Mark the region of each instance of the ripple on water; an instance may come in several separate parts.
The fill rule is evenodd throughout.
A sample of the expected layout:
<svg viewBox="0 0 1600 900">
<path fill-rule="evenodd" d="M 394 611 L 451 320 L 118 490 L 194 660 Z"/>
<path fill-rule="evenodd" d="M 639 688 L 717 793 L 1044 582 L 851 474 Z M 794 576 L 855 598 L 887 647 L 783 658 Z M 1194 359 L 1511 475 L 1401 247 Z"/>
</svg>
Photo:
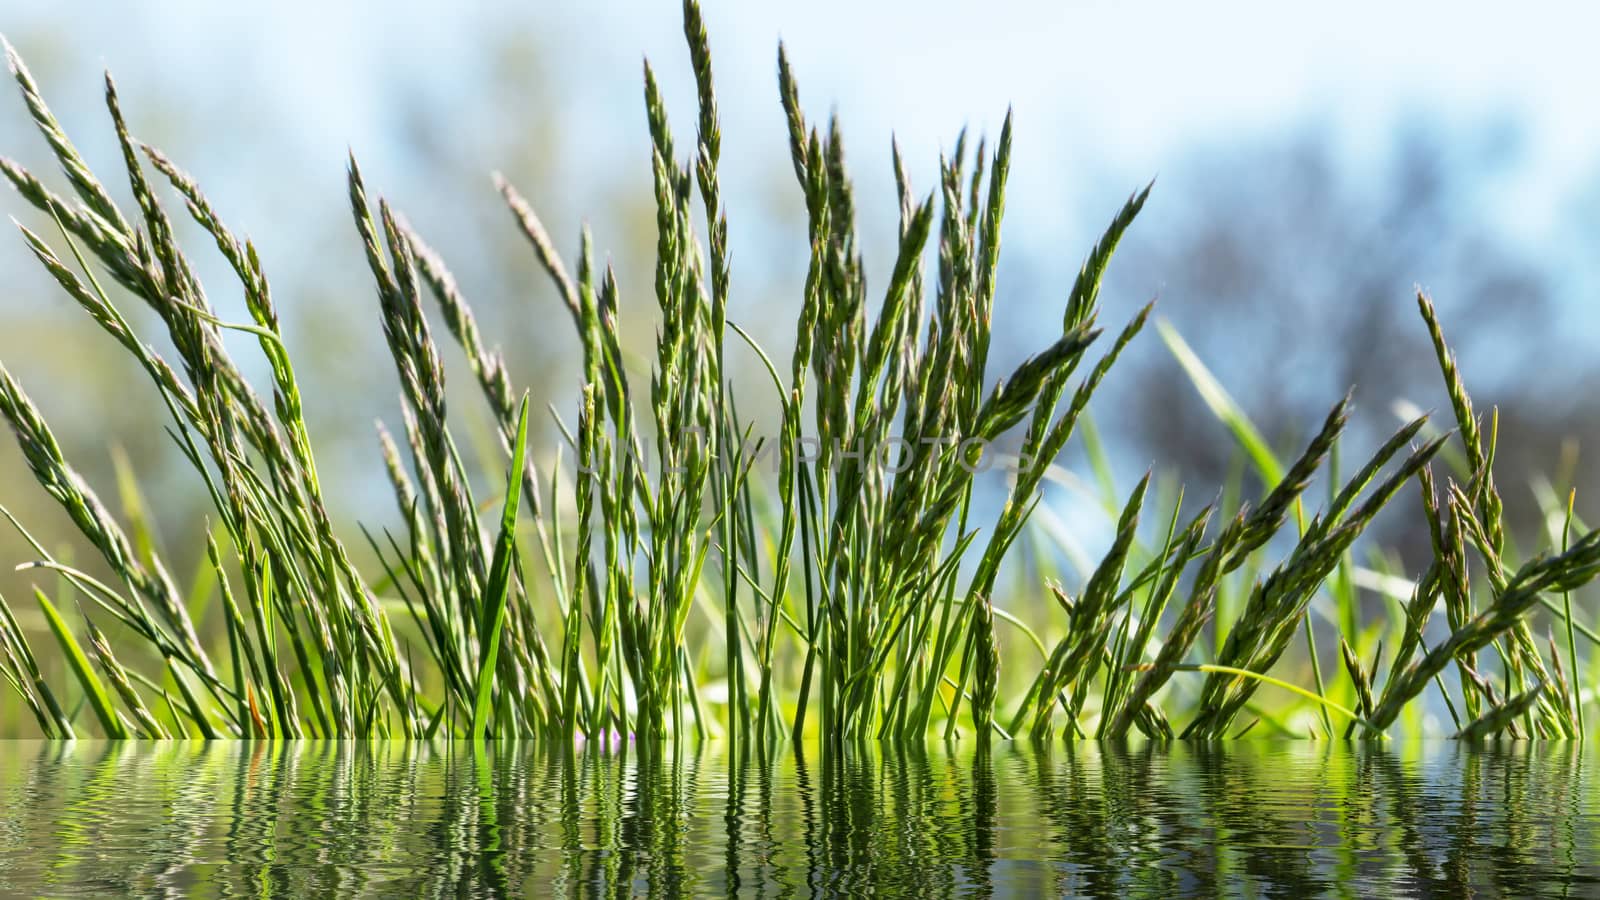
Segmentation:
<svg viewBox="0 0 1600 900">
<path fill-rule="evenodd" d="M 737 760 L 716 747 L 573 752 L 519 744 L 478 755 L 460 746 L 387 743 L 151 744 L 0 742 L 0 896 L 217 896 L 760 895 L 1038 896 L 1055 894 L 1195 896 L 1226 894 L 1281 896 L 1460 893 L 1592 895 L 1600 891 L 1600 817 L 1595 752 L 1570 745 L 1418 743 L 1400 746 L 1249 742 L 1222 745 L 995 745 L 986 753 L 943 745 L 857 748 L 825 759 L 814 747 Z"/>
</svg>

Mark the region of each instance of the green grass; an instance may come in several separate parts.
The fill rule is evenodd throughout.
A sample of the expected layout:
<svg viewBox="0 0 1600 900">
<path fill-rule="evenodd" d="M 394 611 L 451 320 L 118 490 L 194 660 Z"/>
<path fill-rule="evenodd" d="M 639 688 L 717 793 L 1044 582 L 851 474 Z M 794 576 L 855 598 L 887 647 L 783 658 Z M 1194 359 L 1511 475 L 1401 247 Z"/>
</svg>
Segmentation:
<svg viewBox="0 0 1600 900">
<path fill-rule="evenodd" d="M 170 416 L 164 424 L 212 502 L 207 577 L 185 595 L 149 543 L 122 526 L 73 468 L 15 376 L 0 367 L 0 407 L 36 480 L 56 499 L 115 578 L 109 584 L 57 559 L 28 537 L 62 595 L 36 597 L 69 672 L 37 655 L 15 609 L 0 599 L 0 667 L 46 736 L 231 737 L 720 737 L 759 745 L 818 733 L 831 742 L 932 736 L 1229 738 L 1255 729 L 1305 734 L 1281 702 L 1309 703 L 1313 736 L 1380 735 L 1439 690 L 1460 734 L 1568 737 L 1582 733 L 1579 634 L 1569 595 L 1600 572 L 1600 532 L 1584 532 L 1569 510 L 1549 553 L 1519 564 L 1508 544 L 1493 468 L 1496 431 L 1475 413 L 1429 301 L 1418 298 L 1453 407 L 1453 434 L 1409 421 L 1348 477 L 1337 469 L 1349 398 L 1336 404 L 1296 457 L 1280 457 L 1199 359 L 1164 322 L 1161 335 L 1268 492 L 1251 507 L 1233 490 L 1198 510 L 1148 477 L 1117 497 L 1086 410 L 1151 311 L 1146 306 L 1108 340 L 1102 335 L 1101 279 L 1150 190 L 1133 194 L 1092 249 L 1066 296 L 1060 333 L 1009 374 L 985 388 L 1013 129 L 1009 115 L 992 151 L 959 139 L 931 191 L 919 194 L 895 150 L 900 215 L 897 258 L 879 300 L 869 298 L 839 124 L 808 121 L 790 63 L 779 48 L 779 92 L 807 217 L 810 259 L 787 372 L 727 315 L 735 284 L 718 171 L 721 137 L 708 40 L 695 2 L 684 3 L 684 23 L 700 111 L 689 153 L 676 143 L 650 66 L 644 78 L 658 234 L 653 292 L 661 323 L 648 373 L 623 352 L 617 279 L 594 265 L 588 234 L 570 271 L 529 203 L 503 178 L 499 189 L 574 322 L 585 371 L 575 430 L 564 430 L 576 471 L 541 473 L 529 448 L 529 412 L 442 259 L 386 201 L 373 202 L 352 156 L 348 197 L 403 399 L 403 443 L 379 431 L 403 528 L 362 535 L 378 563 L 364 572 L 330 522 L 295 373 L 256 248 L 224 225 L 197 184 L 166 156 L 131 136 L 108 77 L 106 96 L 137 210 L 126 216 L 76 151 L 16 53 L 7 54 L 30 111 L 76 196 L 60 196 L 14 162 L 0 165 L 21 196 L 56 221 L 58 235 L 21 234 L 59 286 L 143 368 Z M 1029 623 L 1002 603 L 1044 593 L 1053 553 L 1035 554 L 1033 580 L 1014 587 L 1018 543 L 1080 422 L 1113 523 L 1113 542 L 1074 591 L 1050 584 L 1056 603 Z M 1424 573 L 1390 601 L 1386 618 L 1363 616 L 1354 578 L 1353 548 L 1378 513 L 1403 494 L 1419 495 L 1434 554 Z M 506 456 L 499 497 L 477 497 L 447 414 L 444 356 L 460 352 L 485 400 Z M 209 236 L 240 282 L 250 322 L 226 322 L 210 304 L 162 202 L 174 197 Z M 782 427 L 760 439 L 731 387 L 735 353 L 768 375 Z M 998 516 L 980 522 L 979 475 L 1005 437 L 1020 447 Z M 102 280 L 155 312 L 177 357 L 170 362 L 137 334 Z M 273 375 L 267 400 L 221 340 L 227 329 L 253 336 Z M 1338 625 L 1339 666 L 1323 669 L 1313 612 Z M 1567 645 L 1537 645 L 1530 614 L 1555 614 Z M 1460 442 L 1462 464 L 1441 487 L 1431 467 L 1448 441 Z M 1278 672 L 1303 638 L 1309 686 Z M 1330 486 L 1319 510 L 1306 492 L 1319 476 Z M 479 514 L 501 511 L 492 534 Z M 568 497 L 577 522 L 559 520 Z"/>
</svg>

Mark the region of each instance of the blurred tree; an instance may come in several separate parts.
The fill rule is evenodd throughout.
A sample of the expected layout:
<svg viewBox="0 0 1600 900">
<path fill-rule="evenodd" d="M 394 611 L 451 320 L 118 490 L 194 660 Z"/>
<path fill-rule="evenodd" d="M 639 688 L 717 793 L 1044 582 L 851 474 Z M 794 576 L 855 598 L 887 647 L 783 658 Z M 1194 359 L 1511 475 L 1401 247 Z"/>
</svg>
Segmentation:
<svg viewBox="0 0 1600 900">
<path fill-rule="evenodd" d="M 1433 411 L 1436 426 L 1454 427 L 1431 346 L 1415 307 L 1416 286 L 1433 296 L 1480 412 L 1501 408 L 1498 474 L 1513 523 L 1524 536 L 1535 522 L 1530 479 L 1543 474 L 1558 479 L 1564 446 L 1593 442 L 1600 427 L 1600 399 L 1578 389 L 1595 371 L 1582 333 L 1563 309 L 1582 300 L 1573 285 L 1560 283 L 1550 255 L 1516 242 L 1498 222 L 1504 189 L 1522 163 L 1520 133 L 1509 120 L 1452 128 L 1418 116 L 1387 132 L 1376 153 L 1366 157 L 1338 144 L 1342 136 L 1320 126 L 1249 143 L 1227 142 L 1197 152 L 1158 183 L 1157 196 L 1113 270 L 1111 290 L 1159 297 L 1159 307 L 1278 449 L 1295 450 L 1335 400 L 1353 385 L 1356 403 L 1346 460 L 1358 459 L 1399 424 L 1404 403 Z M 1191 485 L 1212 486 L 1225 479 L 1236 448 L 1153 335 L 1103 402 L 1107 428 L 1138 456 L 1177 466 Z M 1600 480 L 1585 475 L 1589 490 L 1600 490 Z"/>
</svg>

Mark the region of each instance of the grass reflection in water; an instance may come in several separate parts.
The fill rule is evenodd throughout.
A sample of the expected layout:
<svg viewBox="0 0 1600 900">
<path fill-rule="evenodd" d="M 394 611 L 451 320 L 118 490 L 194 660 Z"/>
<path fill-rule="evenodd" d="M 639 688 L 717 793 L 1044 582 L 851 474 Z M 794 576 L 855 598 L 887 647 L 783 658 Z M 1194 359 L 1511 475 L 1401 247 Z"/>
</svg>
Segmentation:
<svg viewBox="0 0 1600 900">
<path fill-rule="evenodd" d="M 0 895 L 262 895 L 731 895 L 778 897 L 878 893 L 915 896 L 1160 895 L 1284 895 L 1458 892 L 1521 895 L 1595 890 L 1600 883 L 1600 820 L 1594 801 L 1593 754 L 1574 745 L 1345 744 L 997 745 L 988 751 L 933 745 L 731 757 L 712 747 L 663 753 L 634 746 L 573 752 L 504 744 L 479 755 L 461 746 L 372 743 L 231 744 L 8 743 L 0 757 Z"/>
</svg>

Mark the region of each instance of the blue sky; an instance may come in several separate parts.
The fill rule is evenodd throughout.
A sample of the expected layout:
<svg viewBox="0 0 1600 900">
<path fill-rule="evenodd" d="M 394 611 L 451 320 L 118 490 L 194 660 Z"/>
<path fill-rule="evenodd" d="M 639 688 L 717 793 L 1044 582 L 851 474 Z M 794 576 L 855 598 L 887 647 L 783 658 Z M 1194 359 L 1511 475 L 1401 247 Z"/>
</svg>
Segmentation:
<svg viewBox="0 0 1600 900">
<path fill-rule="evenodd" d="M 836 102 L 857 153 L 880 158 L 892 127 L 914 159 L 931 156 L 961 122 L 994 130 L 1009 101 L 1023 127 L 1016 168 L 1020 184 L 1053 194 L 1087 165 L 1112 165 L 1123 176 L 1157 174 L 1186 146 L 1239 133 L 1271 131 L 1313 116 L 1333 121 L 1352 153 L 1410 109 L 1424 108 L 1448 118 L 1509 114 L 1528 127 L 1531 178 L 1505 212 L 1521 228 L 1545 227 L 1564 190 L 1600 156 L 1600 105 L 1592 101 L 1597 72 L 1591 47 L 1600 14 L 1581 4 L 1376 3 L 1356 2 L 1318 9 L 1283 3 L 1159 4 L 996 2 L 878 3 L 838 0 L 783 4 L 706 2 L 731 141 L 762 150 L 782 138 L 773 100 L 773 48 L 780 37 L 788 42 L 813 108 Z M 162 90 L 209 106 L 224 92 L 232 103 L 295 123 L 272 140 L 299 143 L 310 158 L 332 157 L 348 144 L 381 154 L 384 123 L 374 120 L 374 97 L 394 88 L 397 69 L 446 93 L 456 71 L 469 64 L 486 28 L 527 25 L 549 46 L 562 48 L 567 75 L 555 89 L 580 114 L 585 143 L 603 148 L 619 142 L 617 109 L 636 109 L 639 55 L 655 59 L 670 92 L 687 90 L 676 3 L 638 1 L 563 4 L 280 2 L 250 6 L 199 1 L 80 6 L 53 0 L 11 0 L 0 26 L 15 37 L 111 65 L 130 90 Z M 1020 196 L 1014 214 L 1048 221 L 1048 204 Z M 635 116 L 620 121 L 636 132 Z"/>
</svg>

